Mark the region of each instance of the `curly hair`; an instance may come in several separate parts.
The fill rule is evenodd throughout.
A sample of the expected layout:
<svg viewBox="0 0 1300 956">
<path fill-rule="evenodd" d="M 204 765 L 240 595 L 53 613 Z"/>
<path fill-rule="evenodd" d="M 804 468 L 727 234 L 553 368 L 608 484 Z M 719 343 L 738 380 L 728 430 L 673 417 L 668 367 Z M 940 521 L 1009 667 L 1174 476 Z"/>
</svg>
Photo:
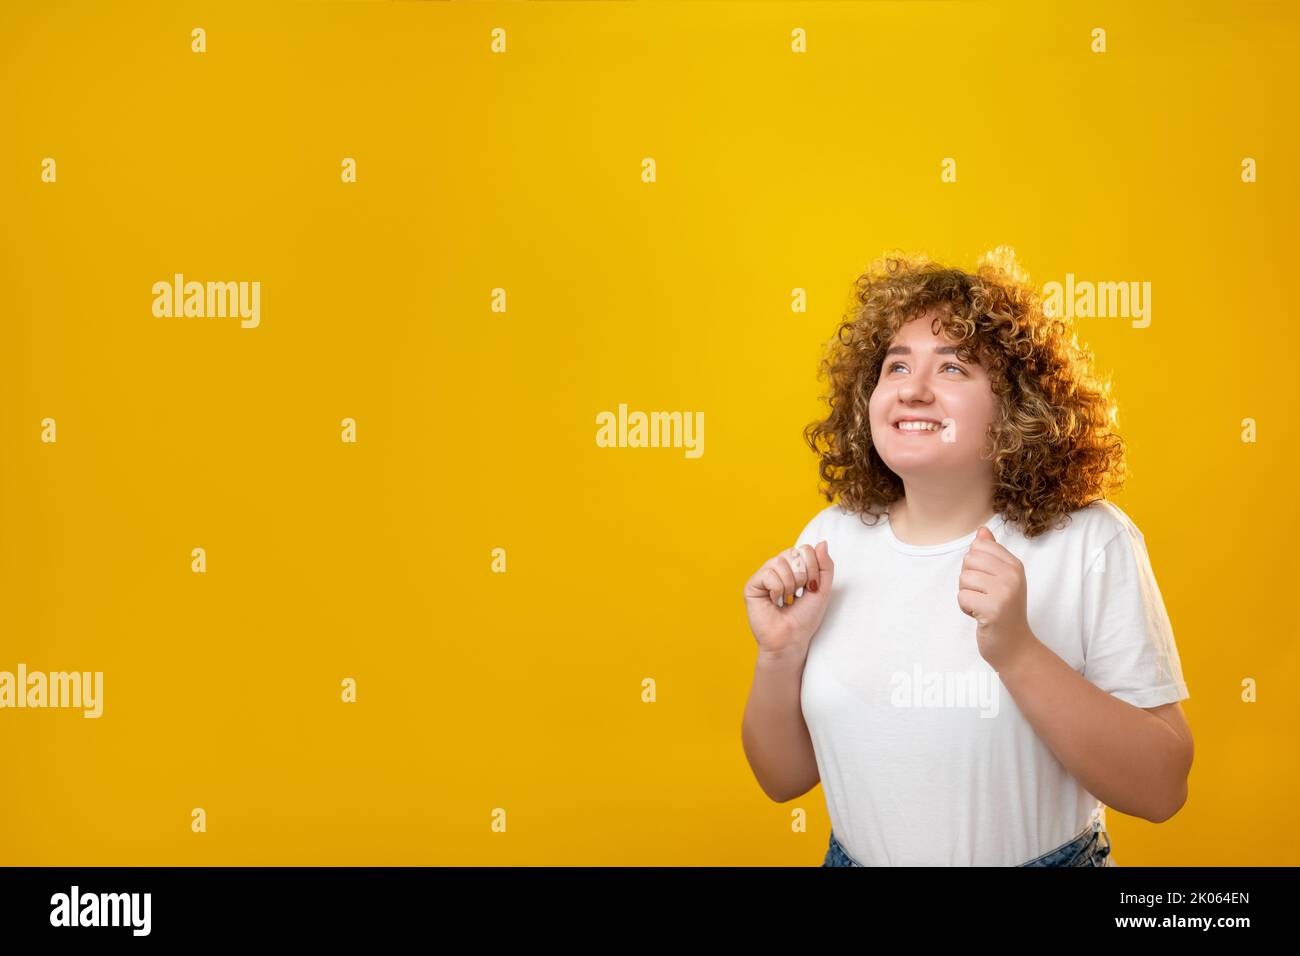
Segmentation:
<svg viewBox="0 0 1300 956">
<path fill-rule="evenodd" d="M 883 462 L 871 440 L 869 401 L 879 379 L 887 347 L 904 324 L 935 309 L 931 332 L 944 332 L 958 344 L 958 353 L 966 362 L 977 356 L 988 373 L 999 411 L 990 427 L 994 481 L 993 508 L 1029 538 L 1068 522 L 1069 513 L 1121 487 L 1125 479 L 1124 440 L 1116 433 L 1117 409 L 1110 396 L 1111 383 L 1094 377 L 1091 350 L 1080 344 L 1070 321 L 1045 314 L 1040 294 L 1021 269 L 1012 248 L 1001 246 L 981 256 L 974 274 L 932 262 L 927 256 L 892 252 L 876 260 L 856 279 L 849 309 L 821 359 L 817 379 L 827 378 L 829 416 L 804 427 L 804 439 L 820 458 L 821 494 L 875 524 L 889 504 L 903 497 L 903 481 Z"/>
</svg>

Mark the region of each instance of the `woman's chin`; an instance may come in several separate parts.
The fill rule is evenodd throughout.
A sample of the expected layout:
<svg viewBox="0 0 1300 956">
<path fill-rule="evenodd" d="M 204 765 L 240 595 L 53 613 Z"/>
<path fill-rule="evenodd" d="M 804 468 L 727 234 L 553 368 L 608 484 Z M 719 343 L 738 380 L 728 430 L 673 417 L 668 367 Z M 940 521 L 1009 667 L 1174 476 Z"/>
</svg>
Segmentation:
<svg viewBox="0 0 1300 956">
<path fill-rule="evenodd" d="M 922 450 L 917 452 L 886 456 L 880 456 L 888 468 L 905 481 L 912 477 L 924 477 L 951 473 L 954 464 L 950 459 Z"/>
</svg>

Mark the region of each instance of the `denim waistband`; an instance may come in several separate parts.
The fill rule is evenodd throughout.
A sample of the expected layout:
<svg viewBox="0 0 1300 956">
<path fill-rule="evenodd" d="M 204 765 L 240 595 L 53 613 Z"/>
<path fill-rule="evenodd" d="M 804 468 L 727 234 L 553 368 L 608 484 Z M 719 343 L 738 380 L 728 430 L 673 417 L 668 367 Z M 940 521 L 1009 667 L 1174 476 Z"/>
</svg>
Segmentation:
<svg viewBox="0 0 1300 956">
<path fill-rule="evenodd" d="M 1099 867 L 1112 866 L 1113 862 L 1109 859 L 1111 844 L 1108 832 L 1105 828 L 1103 819 L 1100 814 L 1094 813 L 1092 820 L 1081 832 L 1070 840 L 1030 861 L 1018 865 L 1027 867 L 1054 866 L 1088 866 Z"/>
<path fill-rule="evenodd" d="M 1094 814 L 1092 822 L 1073 838 L 1029 861 L 1017 865 L 1023 867 L 1108 866 L 1114 865 L 1108 860 L 1111 847 L 1109 836 L 1101 816 Z M 850 856 L 831 831 L 829 847 L 822 867 L 860 867 L 865 866 Z"/>
</svg>

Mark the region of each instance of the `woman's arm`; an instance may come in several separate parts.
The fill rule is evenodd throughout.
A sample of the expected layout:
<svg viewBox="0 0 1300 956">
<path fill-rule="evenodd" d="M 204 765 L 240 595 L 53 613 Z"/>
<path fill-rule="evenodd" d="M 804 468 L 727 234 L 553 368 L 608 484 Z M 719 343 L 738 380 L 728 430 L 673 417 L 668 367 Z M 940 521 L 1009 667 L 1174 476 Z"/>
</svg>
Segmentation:
<svg viewBox="0 0 1300 956">
<path fill-rule="evenodd" d="M 1100 689 L 1074 670 L 1030 632 L 1028 639 L 1018 642 L 1014 655 L 998 669 L 999 676 L 1024 716 L 1062 764 L 1092 794 L 1113 809 L 1159 823 L 1171 818 L 1186 802 L 1194 747 L 1191 733 L 1178 702 L 1147 709 L 1139 708 Z"/>
<path fill-rule="evenodd" d="M 799 647 L 791 654 L 771 654 L 760 650 L 753 681 L 742 724 L 742 745 L 753 772 L 765 794 L 775 802 L 785 802 L 804 795 L 820 781 L 815 752 L 802 712 L 801 701 L 802 674 L 806 660 L 806 648 Z"/>
</svg>

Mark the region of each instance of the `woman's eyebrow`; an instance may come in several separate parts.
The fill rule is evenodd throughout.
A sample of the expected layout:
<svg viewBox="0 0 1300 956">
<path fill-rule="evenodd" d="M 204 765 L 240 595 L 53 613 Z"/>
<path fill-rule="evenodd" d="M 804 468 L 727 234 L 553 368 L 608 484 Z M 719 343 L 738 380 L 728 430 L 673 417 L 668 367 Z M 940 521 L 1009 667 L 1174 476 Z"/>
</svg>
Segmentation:
<svg viewBox="0 0 1300 956">
<path fill-rule="evenodd" d="M 886 356 L 896 354 L 912 354 L 912 349 L 908 346 L 900 345 L 891 347 L 885 352 Z M 935 354 L 956 354 L 958 350 L 958 346 L 937 346 L 933 349 Z"/>
</svg>

